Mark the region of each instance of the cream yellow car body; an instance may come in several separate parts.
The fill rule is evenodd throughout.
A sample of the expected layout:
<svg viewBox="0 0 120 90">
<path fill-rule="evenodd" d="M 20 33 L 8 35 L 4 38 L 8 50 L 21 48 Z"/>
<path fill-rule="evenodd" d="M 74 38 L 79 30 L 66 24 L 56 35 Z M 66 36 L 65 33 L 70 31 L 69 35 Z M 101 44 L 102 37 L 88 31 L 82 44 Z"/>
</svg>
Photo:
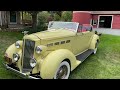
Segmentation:
<svg viewBox="0 0 120 90">
<path fill-rule="evenodd" d="M 20 48 L 16 48 L 15 45 L 15 43 L 9 46 L 5 53 L 8 55 L 6 56 L 12 59 L 12 63 L 16 63 L 16 68 L 17 67 L 18 67 L 20 71 L 17 71 L 21 73 L 22 73 L 23 65 L 23 55 L 24 51 L 22 49 L 24 48 L 24 44 L 23 40 L 25 40 L 27 39 L 35 41 L 35 47 L 39 46 L 42 48 L 42 52 L 40 54 L 36 53 L 35 48 L 34 49 L 34 55 L 33 55 L 36 60 L 37 64 L 35 66 L 32 70 L 31 73 L 34 74 L 41 72 L 40 73 L 40 77 L 43 79 L 53 79 L 55 73 L 58 67 L 62 61 L 67 60 L 68 60 L 69 63 L 71 68 L 70 70 L 73 71 L 81 62 L 81 61 L 76 59 L 76 56 L 80 54 L 89 49 L 95 50 L 95 45 L 98 40 L 99 42 L 99 36 L 93 32 L 88 31 L 84 32 L 80 32 L 78 33 L 65 29 L 61 29 L 57 30 L 48 30 L 36 33 L 31 34 L 29 35 L 25 35 L 22 40 L 17 41 L 20 43 Z M 13 55 L 14 53 L 18 53 L 20 56 L 19 60 L 16 62 L 13 59 Z M 26 72 L 25 75 L 29 76 L 30 75 L 30 72 Z M 56 45 L 56 42 L 60 44 L 58 45 Z M 6 64 L 9 64 L 7 61 Z M 63 44 L 60 43 L 63 42 Z"/>
</svg>

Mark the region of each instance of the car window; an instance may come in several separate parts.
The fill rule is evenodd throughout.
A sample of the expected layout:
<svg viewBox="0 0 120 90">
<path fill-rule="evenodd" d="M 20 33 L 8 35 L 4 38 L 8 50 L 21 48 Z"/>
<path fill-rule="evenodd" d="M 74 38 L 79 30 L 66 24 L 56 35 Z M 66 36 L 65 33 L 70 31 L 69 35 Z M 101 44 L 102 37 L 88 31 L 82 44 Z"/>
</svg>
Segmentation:
<svg viewBox="0 0 120 90">
<path fill-rule="evenodd" d="M 50 23 L 49 21 L 48 29 L 65 29 L 69 30 L 74 31 L 76 32 L 78 27 L 78 23 L 72 22 L 67 22 L 55 21 L 51 21 Z"/>
</svg>

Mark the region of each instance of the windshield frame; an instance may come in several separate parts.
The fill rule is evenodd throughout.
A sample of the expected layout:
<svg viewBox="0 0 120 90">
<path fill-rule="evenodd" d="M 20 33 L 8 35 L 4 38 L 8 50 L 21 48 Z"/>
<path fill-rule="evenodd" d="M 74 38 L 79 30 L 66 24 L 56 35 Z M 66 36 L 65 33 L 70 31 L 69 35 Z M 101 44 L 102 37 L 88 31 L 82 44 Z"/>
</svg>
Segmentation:
<svg viewBox="0 0 120 90">
<path fill-rule="evenodd" d="M 48 25 L 48 31 L 50 28 L 49 27 L 51 23 L 52 22 L 57 22 L 70 23 L 76 23 L 77 26 L 76 29 L 70 30 L 77 33 L 78 27 L 79 27 L 79 23 L 77 22 L 69 22 L 59 21 L 50 21 Z"/>
</svg>

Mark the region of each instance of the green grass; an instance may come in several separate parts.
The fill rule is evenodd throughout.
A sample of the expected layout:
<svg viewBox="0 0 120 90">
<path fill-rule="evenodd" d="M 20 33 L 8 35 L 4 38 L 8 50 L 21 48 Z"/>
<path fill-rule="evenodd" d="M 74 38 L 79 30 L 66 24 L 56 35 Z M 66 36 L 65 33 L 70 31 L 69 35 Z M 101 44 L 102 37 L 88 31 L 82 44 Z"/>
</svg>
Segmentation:
<svg viewBox="0 0 120 90">
<path fill-rule="evenodd" d="M 90 56 L 82 63 L 71 73 L 70 78 L 71 79 L 120 79 L 120 36 L 106 35 L 102 35 L 100 38 L 101 41 L 100 41 L 96 55 L 92 55 Z"/>
<path fill-rule="evenodd" d="M 0 79 L 21 79 L 19 78 L 21 77 L 17 76 L 11 72 L 5 69 L 5 68 L 2 63 L 4 59 L 3 58 L 5 51 L 8 47 L 10 45 L 16 42 L 17 40 L 22 39 L 23 35 L 23 34 L 16 32 L 0 32 Z"/>
<path fill-rule="evenodd" d="M 100 40 L 101 40 L 99 44 L 97 53 L 96 55 L 92 55 L 90 56 L 82 63 L 71 73 L 70 78 L 71 79 L 120 79 L 120 36 L 106 35 L 103 34 L 100 38 Z M 4 53 L 8 46 L 15 42 L 16 41 L 23 38 L 23 34 L 16 32 L 0 32 L 0 79 L 21 79 L 20 77 L 5 69 L 2 64 L 3 58 Z"/>
</svg>

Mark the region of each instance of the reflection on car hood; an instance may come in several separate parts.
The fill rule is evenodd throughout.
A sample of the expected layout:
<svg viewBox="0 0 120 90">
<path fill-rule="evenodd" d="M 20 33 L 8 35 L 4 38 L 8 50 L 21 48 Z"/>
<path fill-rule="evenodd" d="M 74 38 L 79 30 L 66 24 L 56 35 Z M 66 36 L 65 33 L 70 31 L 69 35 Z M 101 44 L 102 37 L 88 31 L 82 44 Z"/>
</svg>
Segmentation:
<svg viewBox="0 0 120 90">
<path fill-rule="evenodd" d="M 65 30 L 64 28 L 64 30 L 62 29 L 60 30 L 48 30 L 36 33 L 34 33 L 34 35 L 39 37 L 41 39 L 47 39 L 58 38 L 63 37 L 74 36 L 75 34 L 75 32 L 69 30 Z"/>
</svg>

